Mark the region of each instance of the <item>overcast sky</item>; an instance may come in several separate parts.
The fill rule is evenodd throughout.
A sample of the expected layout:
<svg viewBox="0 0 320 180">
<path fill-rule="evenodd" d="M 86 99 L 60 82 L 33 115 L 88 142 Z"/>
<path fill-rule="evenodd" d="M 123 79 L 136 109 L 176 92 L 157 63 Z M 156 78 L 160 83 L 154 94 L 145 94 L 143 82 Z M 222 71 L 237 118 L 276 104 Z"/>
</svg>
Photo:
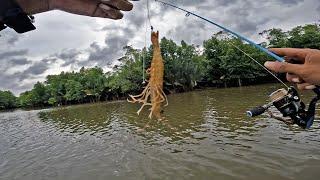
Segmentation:
<svg viewBox="0 0 320 180">
<path fill-rule="evenodd" d="M 146 1 L 134 2 L 134 10 L 126 13 L 123 19 L 118 21 L 73 15 L 58 11 L 53 11 L 36 15 L 35 25 L 38 29 L 20 36 L 10 29 L 0 32 L 0 90 L 10 90 L 17 94 L 32 88 L 33 84 L 38 81 L 44 81 L 47 74 L 58 74 L 63 71 L 79 70 L 82 66 L 87 67 L 100 66 L 107 70 L 115 64 L 117 59 L 123 55 L 122 47 L 129 45 L 139 48 L 144 47 L 146 11 Z M 274 27 L 288 30 L 294 26 L 317 22 L 320 20 L 320 0 L 267 0 L 263 1 L 249 0 L 167 0 L 192 11 L 196 12 L 243 34 L 257 41 L 262 41 L 258 33 Z M 203 40 L 207 39 L 215 32 L 220 30 L 191 16 L 187 18 L 184 13 L 161 5 L 150 0 L 151 12 L 151 21 L 156 30 L 159 30 L 161 35 L 179 42 L 183 40 L 193 44 L 201 45 Z M 146 40 L 149 46 L 149 39 Z"/>
</svg>

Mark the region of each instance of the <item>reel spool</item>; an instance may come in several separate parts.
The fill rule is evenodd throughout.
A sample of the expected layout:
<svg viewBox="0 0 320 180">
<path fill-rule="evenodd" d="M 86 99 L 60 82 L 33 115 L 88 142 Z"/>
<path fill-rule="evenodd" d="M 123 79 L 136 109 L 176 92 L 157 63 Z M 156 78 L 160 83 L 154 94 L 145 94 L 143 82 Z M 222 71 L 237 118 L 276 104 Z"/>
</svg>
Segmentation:
<svg viewBox="0 0 320 180">
<path fill-rule="evenodd" d="M 317 96 L 313 98 L 309 105 L 308 110 L 306 110 L 306 105 L 302 102 L 297 90 L 293 87 L 289 87 L 288 90 L 287 90 L 283 88 L 271 93 L 269 97 L 271 102 L 267 104 L 260 106 L 254 108 L 248 111 L 247 112 L 247 116 L 252 117 L 258 116 L 262 114 L 272 106 L 276 107 L 279 112 L 284 116 L 282 117 L 290 117 L 292 121 L 293 124 L 296 124 L 303 128 L 309 128 L 312 126 L 315 114 L 315 109 L 317 101 L 320 99 L 320 92 L 316 91 L 315 91 Z"/>
</svg>

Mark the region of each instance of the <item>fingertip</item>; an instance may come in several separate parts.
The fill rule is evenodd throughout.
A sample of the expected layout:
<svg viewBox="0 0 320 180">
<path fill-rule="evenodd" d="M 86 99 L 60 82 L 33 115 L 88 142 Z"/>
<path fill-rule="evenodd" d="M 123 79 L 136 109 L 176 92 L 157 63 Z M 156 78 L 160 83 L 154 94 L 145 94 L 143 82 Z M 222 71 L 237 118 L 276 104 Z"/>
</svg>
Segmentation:
<svg viewBox="0 0 320 180">
<path fill-rule="evenodd" d="M 296 83 L 300 83 L 304 81 L 302 80 L 301 80 L 299 76 L 296 75 L 291 73 L 287 73 L 286 75 L 286 79 L 290 82 Z"/>
<path fill-rule="evenodd" d="M 101 2 L 112 6 L 115 7 L 120 10 L 125 11 L 131 11 L 133 8 L 133 4 L 130 2 L 126 0 L 101 0 Z"/>
<path fill-rule="evenodd" d="M 267 60 L 264 64 L 265 67 L 269 68 L 273 66 L 274 62 L 268 61 Z"/>
<path fill-rule="evenodd" d="M 302 84 L 297 84 L 297 88 L 300 90 L 312 90 L 316 88 L 316 86 L 314 85 L 312 85 L 308 83 L 300 83 Z"/>
<path fill-rule="evenodd" d="M 308 85 L 310 86 L 306 86 L 305 89 L 308 90 L 312 90 L 316 88 L 316 86 L 314 85 Z"/>
<path fill-rule="evenodd" d="M 291 81 L 295 83 L 300 83 L 301 82 L 299 78 L 292 78 Z"/>
<path fill-rule="evenodd" d="M 123 13 L 122 15 L 121 11 L 114 9 L 109 6 L 104 4 L 100 4 L 99 6 L 102 11 L 104 12 L 104 16 L 102 17 L 107 18 L 108 18 L 116 20 L 124 18 L 123 17 Z"/>
<path fill-rule="evenodd" d="M 128 3 L 130 4 L 128 4 L 126 9 L 123 11 L 131 11 L 133 8 L 133 4 L 129 2 Z"/>
</svg>

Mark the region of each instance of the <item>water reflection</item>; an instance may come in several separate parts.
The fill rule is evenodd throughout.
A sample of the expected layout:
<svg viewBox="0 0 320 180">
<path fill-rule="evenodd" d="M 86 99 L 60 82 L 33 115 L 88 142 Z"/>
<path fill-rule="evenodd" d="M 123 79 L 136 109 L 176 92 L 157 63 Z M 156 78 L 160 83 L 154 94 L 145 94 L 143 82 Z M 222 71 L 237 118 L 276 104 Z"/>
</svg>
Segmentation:
<svg viewBox="0 0 320 180">
<path fill-rule="evenodd" d="M 306 131 L 296 127 L 289 127 L 265 116 L 250 119 L 245 116 L 245 111 L 250 108 L 265 103 L 269 93 L 277 89 L 277 85 L 264 85 L 241 88 L 216 89 L 173 95 L 169 97 L 169 104 L 164 113 L 167 121 L 161 122 L 147 119 L 148 112 L 144 111 L 139 117 L 136 113 L 140 106 L 124 102 L 117 102 L 75 106 L 44 111 L 40 112 L 40 120 L 38 116 L 38 111 L 6 113 L 0 115 L 0 174 L 3 179 L 126 179 L 130 178 L 135 179 L 179 179 L 255 179 L 259 177 L 263 179 L 313 179 L 319 174 L 318 167 L 320 160 L 320 132 L 318 120 L 312 129 Z M 307 101 L 313 95 L 306 93 L 304 97 Z"/>
<path fill-rule="evenodd" d="M 268 126 L 268 122 L 264 118 L 254 119 L 250 119 L 246 117 L 244 112 L 249 108 L 266 102 L 267 96 L 271 91 L 279 88 L 276 86 L 259 86 L 238 88 L 222 89 L 215 89 L 174 95 L 169 97 L 170 105 L 164 109 L 165 120 L 161 121 L 151 120 L 147 118 L 148 113 L 146 110 L 139 116 L 135 113 L 140 106 L 124 102 L 119 102 L 84 105 L 62 108 L 57 109 L 40 113 L 41 119 L 45 122 L 52 123 L 62 132 L 76 133 L 81 134 L 88 133 L 92 135 L 100 136 L 114 130 L 114 124 L 130 129 L 134 133 L 147 138 L 152 139 L 158 135 L 168 138 L 168 141 L 177 141 L 189 138 L 202 140 L 210 136 L 214 136 L 218 142 L 224 138 L 235 139 L 241 138 L 250 141 L 252 136 L 258 131 Z"/>
<path fill-rule="evenodd" d="M 49 111 L 41 112 L 40 117 L 43 121 L 48 122 L 54 123 L 58 129 L 62 132 L 66 131 L 72 133 L 79 133 L 81 134 L 87 132 L 91 132 L 92 135 L 106 128 L 111 123 L 114 118 L 115 120 L 119 116 L 118 109 L 119 104 L 114 103 L 113 105 L 108 106 L 105 104 L 83 105 L 73 107 L 61 108 Z"/>
</svg>

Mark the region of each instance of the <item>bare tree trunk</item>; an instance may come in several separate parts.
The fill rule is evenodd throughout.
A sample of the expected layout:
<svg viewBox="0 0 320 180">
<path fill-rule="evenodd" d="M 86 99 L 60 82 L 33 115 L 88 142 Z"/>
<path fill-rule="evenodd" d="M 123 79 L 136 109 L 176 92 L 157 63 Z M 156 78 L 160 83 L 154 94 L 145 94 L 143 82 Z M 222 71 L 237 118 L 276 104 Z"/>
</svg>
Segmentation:
<svg viewBox="0 0 320 180">
<path fill-rule="evenodd" d="M 238 78 L 238 86 L 241 87 L 242 87 L 242 83 L 240 78 Z"/>
</svg>

